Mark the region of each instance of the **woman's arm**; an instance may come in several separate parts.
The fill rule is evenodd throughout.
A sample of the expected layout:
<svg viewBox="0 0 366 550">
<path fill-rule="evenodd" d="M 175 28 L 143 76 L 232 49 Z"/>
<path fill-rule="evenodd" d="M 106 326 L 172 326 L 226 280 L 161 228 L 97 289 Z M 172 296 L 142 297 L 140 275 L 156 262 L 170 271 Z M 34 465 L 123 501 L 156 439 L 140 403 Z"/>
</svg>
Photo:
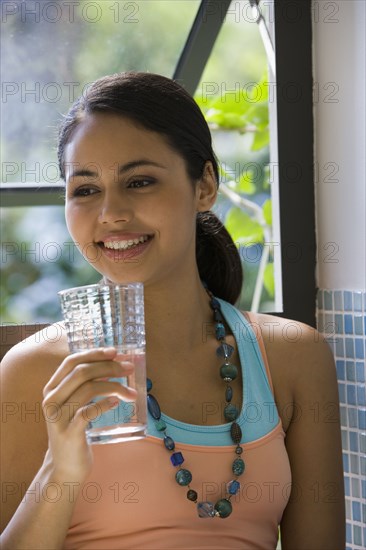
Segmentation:
<svg viewBox="0 0 366 550">
<path fill-rule="evenodd" d="M 67 346 L 62 353 L 55 352 L 55 347 L 48 344 L 33 344 L 21 343 L 9 352 L 2 363 L 2 407 L 6 414 L 2 419 L 2 523 L 1 547 L 5 550 L 30 549 L 62 549 L 79 491 L 92 465 L 92 451 L 86 440 L 85 429 L 88 423 L 87 405 L 96 395 L 106 397 L 98 403 L 102 412 L 113 406 L 106 396 L 112 395 L 125 399 L 134 398 L 135 392 L 105 378 L 119 377 L 132 369 L 113 360 L 116 354 L 115 350 L 91 350 L 67 356 Z"/>
<path fill-rule="evenodd" d="M 345 550 L 345 506 L 338 390 L 336 374 L 333 357 L 328 345 L 320 334 L 305 325 L 299 324 L 301 328 L 301 338 L 294 343 L 285 342 L 287 350 L 286 359 L 288 363 L 286 370 L 291 381 L 293 400 L 293 411 L 292 418 L 288 427 L 285 441 L 292 472 L 292 492 L 281 523 L 282 550 Z"/>
</svg>

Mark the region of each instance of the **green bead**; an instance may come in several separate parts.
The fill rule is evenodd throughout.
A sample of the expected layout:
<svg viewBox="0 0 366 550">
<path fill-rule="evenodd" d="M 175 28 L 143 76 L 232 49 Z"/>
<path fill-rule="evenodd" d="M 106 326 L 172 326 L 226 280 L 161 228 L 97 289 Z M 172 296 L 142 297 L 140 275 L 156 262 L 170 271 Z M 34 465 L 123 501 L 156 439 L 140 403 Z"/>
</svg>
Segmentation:
<svg viewBox="0 0 366 550">
<path fill-rule="evenodd" d="M 229 364 L 223 364 L 220 369 L 220 374 L 221 378 L 225 380 L 230 381 L 234 380 L 238 375 L 238 369 L 235 365 Z"/>
<path fill-rule="evenodd" d="M 218 501 L 217 501 L 215 505 L 215 509 L 218 513 L 221 518 L 225 518 L 229 516 L 232 512 L 232 506 L 231 502 L 227 499 L 222 499 Z"/>
<path fill-rule="evenodd" d="M 225 406 L 224 411 L 224 416 L 227 421 L 233 421 L 237 418 L 239 413 L 238 408 L 231 404 L 229 404 Z"/>
<path fill-rule="evenodd" d="M 185 469 L 182 469 L 178 470 L 175 477 L 178 484 L 182 486 L 187 486 L 192 480 L 192 475 L 190 471 Z"/>
<path fill-rule="evenodd" d="M 245 465 L 244 461 L 240 458 L 236 458 L 238 459 L 235 459 L 232 465 L 232 470 L 234 474 L 234 475 L 239 476 L 243 473 L 245 469 Z"/>
<path fill-rule="evenodd" d="M 161 419 L 159 419 L 159 420 L 155 422 L 156 429 L 159 431 L 164 431 L 167 427 L 165 422 Z"/>
</svg>

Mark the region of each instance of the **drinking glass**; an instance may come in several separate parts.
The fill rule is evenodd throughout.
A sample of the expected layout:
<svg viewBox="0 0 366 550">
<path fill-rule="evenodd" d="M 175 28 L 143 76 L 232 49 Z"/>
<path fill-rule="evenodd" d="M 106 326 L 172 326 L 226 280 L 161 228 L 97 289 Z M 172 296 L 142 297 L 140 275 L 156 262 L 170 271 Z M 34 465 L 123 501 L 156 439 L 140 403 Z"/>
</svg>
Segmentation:
<svg viewBox="0 0 366 550">
<path fill-rule="evenodd" d="M 86 431 L 87 439 L 90 444 L 112 443 L 143 438 L 146 434 L 147 419 L 144 306 L 143 283 L 116 284 L 103 283 L 89 285 L 62 290 L 59 294 L 67 335 L 70 352 L 73 353 L 85 350 L 111 346 L 117 349 L 116 360 L 132 362 L 135 368 L 133 374 L 120 378 L 110 379 L 137 390 L 137 396 L 135 402 L 119 400 L 118 406 L 103 413 L 98 405 L 98 397 L 91 402 L 94 406 L 87 408 L 89 424 Z"/>
</svg>

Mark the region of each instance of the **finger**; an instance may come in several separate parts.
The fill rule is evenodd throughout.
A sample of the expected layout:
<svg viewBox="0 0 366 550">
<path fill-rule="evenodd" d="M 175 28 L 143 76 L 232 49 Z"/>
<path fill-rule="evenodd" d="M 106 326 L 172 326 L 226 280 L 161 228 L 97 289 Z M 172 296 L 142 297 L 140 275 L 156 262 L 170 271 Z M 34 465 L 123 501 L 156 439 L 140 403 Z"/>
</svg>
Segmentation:
<svg viewBox="0 0 366 550">
<path fill-rule="evenodd" d="M 72 372 L 79 363 L 108 360 L 113 360 L 117 354 L 117 350 L 114 348 L 98 348 L 75 353 L 70 355 L 65 358 L 46 385 L 44 389 L 44 394 L 47 394 L 50 390 L 54 388 L 71 372 Z"/>
</svg>

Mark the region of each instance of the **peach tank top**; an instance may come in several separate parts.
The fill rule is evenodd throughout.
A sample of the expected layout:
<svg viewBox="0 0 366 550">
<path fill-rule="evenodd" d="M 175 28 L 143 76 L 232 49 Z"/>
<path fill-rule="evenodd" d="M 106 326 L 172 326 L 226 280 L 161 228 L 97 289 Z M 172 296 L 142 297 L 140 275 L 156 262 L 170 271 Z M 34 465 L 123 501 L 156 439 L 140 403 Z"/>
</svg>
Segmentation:
<svg viewBox="0 0 366 550">
<path fill-rule="evenodd" d="M 187 488 L 179 486 L 174 479 L 175 469 L 170 465 L 169 455 L 161 440 L 162 435 L 155 432 L 153 422 L 149 422 L 147 439 L 120 444 L 93 446 L 94 462 L 92 471 L 80 491 L 64 545 L 64 550 L 166 550 L 170 549 L 245 550 L 275 550 L 277 543 L 279 525 L 291 491 L 291 472 L 284 441 L 285 435 L 274 403 L 273 390 L 265 352 L 262 340 L 255 335 L 248 320 L 232 306 L 220 300 L 225 318 L 236 339 L 241 363 L 243 383 L 243 397 L 242 410 L 238 420 L 243 432 L 243 456 L 247 468 L 239 480 L 241 484 L 240 492 L 232 498 L 233 512 L 228 518 L 199 518 L 194 504 L 185 497 Z M 182 451 L 187 467 L 193 474 L 192 486 L 198 493 L 200 501 L 215 501 L 226 496 L 226 483 L 232 479 L 231 464 L 235 457 L 228 431 L 230 425 L 214 426 L 196 426 L 175 421 L 164 415 L 164 419 L 168 425 L 167 432 L 176 442 L 176 451 Z"/>
</svg>

